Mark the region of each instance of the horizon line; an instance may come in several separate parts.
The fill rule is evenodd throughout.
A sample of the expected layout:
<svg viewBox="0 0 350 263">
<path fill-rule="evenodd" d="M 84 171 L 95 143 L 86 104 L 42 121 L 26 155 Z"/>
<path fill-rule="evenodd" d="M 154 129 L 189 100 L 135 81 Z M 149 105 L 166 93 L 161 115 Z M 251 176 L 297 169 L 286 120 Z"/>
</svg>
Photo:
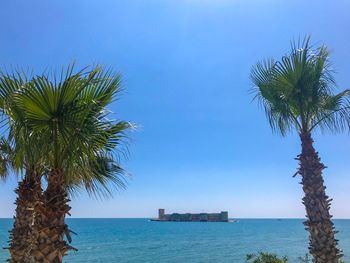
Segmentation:
<svg viewBox="0 0 350 263">
<path fill-rule="evenodd" d="M 277 219 L 284 219 L 288 220 L 289 219 L 301 220 L 305 220 L 308 218 L 294 217 L 233 217 L 235 218 L 230 218 L 228 219 L 245 220 L 258 219 L 262 220 Z M 156 217 L 69 217 L 65 219 L 71 219 L 151 219 Z M 350 218 L 332 218 L 332 220 L 350 220 Z M 0 219 L 14 219 L 11 217 L 0 217 Z"/>
</svg>

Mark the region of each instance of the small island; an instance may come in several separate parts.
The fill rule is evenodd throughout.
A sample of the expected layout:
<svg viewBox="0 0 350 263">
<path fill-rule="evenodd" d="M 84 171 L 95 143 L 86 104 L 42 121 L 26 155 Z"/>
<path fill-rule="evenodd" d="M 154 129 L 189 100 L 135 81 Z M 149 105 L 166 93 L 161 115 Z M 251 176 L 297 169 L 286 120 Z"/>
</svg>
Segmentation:
<svg viewBox="0 0 350 263">
<path fill-rule="evenodd" d="M 187 213 L 181 214 L 179 213 L 165 214 L 165 209 L 159 209 L 158 212 L 158 218 L 152 219 L 150 220 L 153 221 L 165 221 L 186 222 L 229 222 L 228 216 L 228 212 L 227 211 L 223 211 L 219 213 Z"/>
</svg>

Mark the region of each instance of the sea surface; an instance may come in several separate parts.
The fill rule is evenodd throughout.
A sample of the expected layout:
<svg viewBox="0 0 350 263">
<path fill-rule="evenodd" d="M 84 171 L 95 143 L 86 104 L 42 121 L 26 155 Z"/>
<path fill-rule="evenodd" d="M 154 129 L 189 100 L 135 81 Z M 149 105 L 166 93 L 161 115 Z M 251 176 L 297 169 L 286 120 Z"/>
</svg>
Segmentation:
<svg viewBox="0 0 350 263">
<path fill-rule="evenodd" d="M 92 262 L 125 263 L 129 262 L 142 263 L 164 263 L 180 263 L 184 262 L 195 263 L 213 262 L 217 263 L 236 262 L 245 262 L 246 254 L 261 251 L 268 251 L 287 256 L 291 262 L 299 262 L 297 258 L 306 254 L 307 250 L 308 237 L 300 219 L 241 219 L 235 223 L 177 222 L 152 222 L 145 219 L 67 219 L 68 223 L 71 229 L 78 233 L 74 238 L 72 245 L 79 249 L 79 252 L 70 253 L 63 262 L 75 263 Z M 334 220 L 336 227 L 339 232 L 337 236 L 345 255 L 345 262 L 350 262 L 350 220 Z M 8 231 L 13 223 L 11 219 L 0 219 L 0 246 L 7 247 Z M 2 249 L 0 253 L 0 262 L 4 262 L 8 257 L 7 251 Z"/>
</svg>

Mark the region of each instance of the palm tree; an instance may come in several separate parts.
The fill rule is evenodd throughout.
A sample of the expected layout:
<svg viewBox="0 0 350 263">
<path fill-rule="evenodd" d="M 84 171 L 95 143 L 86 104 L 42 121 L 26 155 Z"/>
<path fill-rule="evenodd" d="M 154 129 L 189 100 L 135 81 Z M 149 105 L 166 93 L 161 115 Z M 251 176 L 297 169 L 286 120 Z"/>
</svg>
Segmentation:
<svg viewBox="0 0 350 263">
<path fill-rule="evenodd" d="M 10 249 L 11 258 L 10 262 L 15 263 L 23 262 L 25 263 L 30 262 L 32 246 L 34 242 L 34 237 L 32 229 L 36 215 L 35 212 L 35 207 L 41 203 L 42 203 L 42 193 L 41 180 L 43 173 L 43 167 L 40 166 L 40 161 L 36 164 L 30 165 L 26 165 L 24 178 L 19 183 L 17 188 L 15 191 L 17 195 L 16 202 L 15 201 L 16 207 L 13 229 L 11 230 L 10 241 Z"/>
<path fill-rule="evenodd" d="M 120 90 L 120 76 L 109 71 L 105 71 L 98 67 L 87 73 L 85 69 L 77 73 L 73 73 L 73 67 L 69 67 L 66 73 L 61 75 L 60 81 L 47 75 L 36 77 L 28 83 L 27 87 L 18 90 L 14 98 L 15 106 L 23 113 L 24 127 L 29 129 L 34 136 L 39 136 L 43 146 L 42 153 L 45 157 L 45 163 L 48 167 L 47 182 L 48 186 L 43 195 L 43 202 L 35 207 L 36 216 L 33 229 L 33 234 L 35 242 L 31 250 L 31 255 L 35 262 L 62 262 L 63 257 L 69 250 L 75 249 L 66 243 L 65 236 L 71 242 L 70 231 L 65 223 L 65 217 L 70 210 L 68 194 L 70 190 L 83 186 L 90 192 L 95 192 L 99 189 L 103 189 L 107 194 L 110 181 L 117 187 L 124 186 L 121 176 L 125 172 L 118 165 L 117 159 L 119 147 L 124 137 L 124 132 L 131 127 L 130 123 L 121 121 L 117 122 L 108 119 L 109 114 L 105 107 L 110 104 Z"/>
<path fill-rule="evenodd" d="M 10 262 L 29 262 L 28 258 L 30 257 L 31 245 L 33 242 L 32 227 L 34 219 L 34 208 L 36 203 L 41 201 L 41 176 L 44 171 L 40 158 L 41 152 L 38 148 L 40 138 L 32 136 L 28 131 L 24 128 L 22 114 L 13 104 L 13 96 L 17 90 L 24 87 L 28 81 L 19 74 L 10 76 L 2 73 L 0 77 L 0 110 L 2 119 L 8 132 L 8 138 L 3 137 L 0 144 L 1 174 L 8 176 L 11 170 L 16 173 L 24 174 L 15 191 L 17 195 L 16 202 L 16 210 L 14 220 L 14 225 L 10 237 L 9 248 L 11 256 Z M 19 125 L 23 125 L 20 133 L 14 132 Z M 16 138 L 13 137 L 16 133 Z"/>
<path fill-rule="evenodd" d="M 10 131 L 9 136 L 13 146 L 11 158 L 13 167 L 18 171 L 25 171 L 25 176 L 16 191 L 18 195 L 16 202 L 17 206 L 14 227 L 12 231 L 10 244 L 11 262 L 60 262 L 64 254 L 68 249 L 73 249 L 63 239 L 64 233 L 71 242 L 70 234 L 67 227 L 64 223 L 64 215 L 62 209 L 69 209 L 67 193 L 72 194 L 83 187 L 91 194 L 111 195 L 110 187 L 125 188 L 124 171 L 119 165 L 114 149 L 122 140 L 124 131 L 132 126 L 128 123 L 109 121 L 104 108 L 115 96 L 119 89 L 119 76 L 110 72 L 105 72 L 97 67 L 89 73 L 83 71 L 73 74 L 73 68 L 69 68 L 61 82 L 50 82 L 48 76 L 35 77 L 29 80 L 24 74 L 2 74 L 0 80 L 0 109 Z M 60 115 L 58 128 L 64 131 L 49 126 L 51 132 L 56 130 L 58 135 L 53 143 L 53 137 L 43 124 L 53 124 L 46 118 L 39 123 L 37 117 L 46 112 Z M 49 186 L 43 195 L 41 189 L 41 176 L 49 180 Z M 8 149 L 1 146 L 0 164 L 8 164 L 8 157 L 2 149 Z M 0 176 L 6 175 L 8 166 L 2 165 L 0 172 Z M 54 171 L 63 170 L 64 176 L 55 177 Z M 48 99 L 47 104 L 39 104 Z"/>
<path fill-rule="evenodd" d="M 5 182 L 10 174 L 9 169 L 10 171 L 12 167 L 11 148 L 6 139 L 4 138 L 6 137 L 1 137 L 0 142 L 0 181 L 1 181 Z"/>
<path fill-rule="evenodd" d="M 316 263 L 332 263 L 339 262 L 342 253 L 337 247 L 336 235 L 329 210 L 331 200 L 326 194 L 322 171 L 325 167 L 314 148 L 312 134 L 317 128 L 322 130 L 339 131 L 349 127 L 350 119 L 348 101 L 347 96 L 350 92 L 347 90 L 337 94 L 332 93 L 335 85 L 327 48 L 323 46 L 314 49 L 309 43 L 309 37 L 302 42 L 292 44 L 291 52 L 279 61 L 269 60 L 259 63 L 251 70 L 251 79 L 254 85 L 255 98 L 262 104 L 272 129 L 279 132 L 284 136 L 291 130 L 296 130 L 301 140 L 301 154 L 296 158 L 299 162 L 299 169 L 295 175 L 300 175 L 304 193 L 303 202 L 305 206 L 307 219 L 304 224 L 309 232 L 309 251 Z"/>
</svg>

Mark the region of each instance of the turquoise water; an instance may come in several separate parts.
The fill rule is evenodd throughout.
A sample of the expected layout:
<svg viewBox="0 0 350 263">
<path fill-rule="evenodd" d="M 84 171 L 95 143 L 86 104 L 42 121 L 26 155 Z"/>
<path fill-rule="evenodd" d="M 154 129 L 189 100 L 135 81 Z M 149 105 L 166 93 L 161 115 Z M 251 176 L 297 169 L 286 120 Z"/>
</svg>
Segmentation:
<svg viewBox="0 0 350 263">
<path fill-rule="evenodd" d="M 71 254 L 65 258 L 65 263 L 100 262 L 121 263 L 134 262 L 138 263 L 159 262 L 175 263 L 182 262 L 200 263 L 207 262 L 225 263 L 230 262 L 245 262 L 245 254 L 260 251 L 269 251 L 288 256 L 291 262 L 296 262 L 298 257 L 306 254 L 307 242 L 307 234 L 302 225 L 302 220 L 294 219 L 277 220 L 273 219 L 241 219 L 236 223 L 156 222 L 151 222 L 146 219 L 68 219 L 68 224 L 78 235 L 74 237 L 73 246 L 77 247 L 79 251 Z M 345 254 L 349 256 L 343 259 L 350 263 L 350 220 L 335 220 L 336 227 L 339 231 L 338 237 Z M 0 219 L 0 241 L 2 247 L 6 246 L 7 232 L 11 226 L 11 219 Z M 0 250 L 0 262 L 4 262 L 8 255 L 6 250 Z"/>
</svg>

